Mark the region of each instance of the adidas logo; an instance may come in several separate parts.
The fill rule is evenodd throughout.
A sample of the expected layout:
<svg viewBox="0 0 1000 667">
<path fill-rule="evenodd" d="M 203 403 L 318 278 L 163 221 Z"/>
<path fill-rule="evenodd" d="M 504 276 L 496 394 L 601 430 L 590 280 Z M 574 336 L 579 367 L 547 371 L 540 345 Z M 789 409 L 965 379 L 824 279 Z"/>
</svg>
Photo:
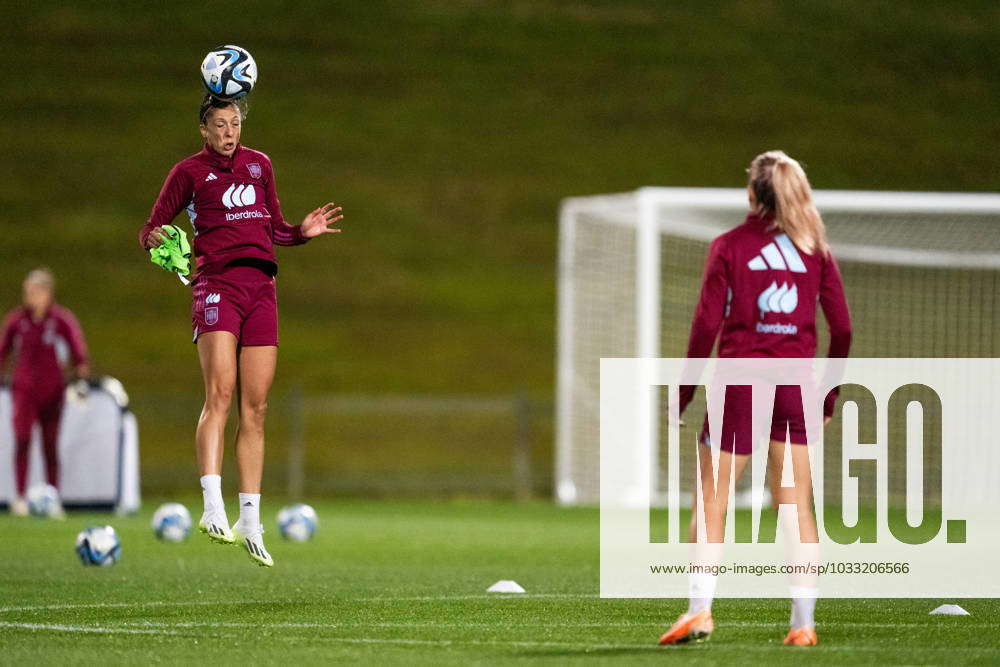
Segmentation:
<svg viewBox="0 0 1000 667">
<path fill-rule="evenodd" d="M 768 244 L 761 249 L 760 254 L 756 256 L 747 263 L 748 268 L 755 271 L 770 269 L 779 270 L 787 270 L 797 273 L 806 273 L 807 270 L 796 248 L 786 234 L 781 234 L 775 237 L 774 242 Z"/>
<path fill-rule="evenodd" d="M 222 203 L 228 209 L 236 207 L 253 205 L 256 201 L 256 192 L 253 185 L 239 184 L 232 184 L 224 193 L 222 197 Z"/>
<path fill-rule="evenodd" d="M 758 306 L 762 319 L 767 312 L 790 314 L 796 309 L 798 301 L 797 291 L 797 287 L 794 283 L 790 288 L 785 282 L 779 288 L 774 280 L 771 285 L 760 294 L 757 301 Z"/>
<path fill-rule="evenodd" d="M 211 293 L 206 297 L 205 302 L 207 304 L 215 304 L 220 303 L 221 299 L 221 295 L 218 293 Z"/>
<path fill-rule="evenodd" d="M 217 180 L 218 177 L 213 173 L 210 172 L 206 177 L 204 180 L 205 182 L 213 180 Z"/>
<path fill-rule="evenodd" d="M 254 504 L 250 501 L 248 501 L 242 505 L 244 506 L 242 507 L 252 507 L 253 505 Z"/>
</svg>

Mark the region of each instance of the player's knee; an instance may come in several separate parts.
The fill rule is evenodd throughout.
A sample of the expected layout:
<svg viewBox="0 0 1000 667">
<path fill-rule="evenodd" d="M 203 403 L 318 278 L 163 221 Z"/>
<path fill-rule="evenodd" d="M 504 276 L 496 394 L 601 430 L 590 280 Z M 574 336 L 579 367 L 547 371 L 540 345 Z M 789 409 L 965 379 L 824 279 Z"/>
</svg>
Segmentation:
<svg viewBox="0 0 1000 667">
<path fill-rule="evenodd" d="M 230 384 L 226 383 L 216 383 L 210 385 L 206 394 L 205 407 L 206 411 L 223 414 L 228 413 L 231 404 L 234 391 L 234 387 Z"/>
<path fill-rule="evenodd" d="M 242 402 L 240 415 L 241 423 L 252 427 L 263 428 L 268 408 L 268 403 L 266 398 L 259 400 L 246 400 Z"/>
</svg>

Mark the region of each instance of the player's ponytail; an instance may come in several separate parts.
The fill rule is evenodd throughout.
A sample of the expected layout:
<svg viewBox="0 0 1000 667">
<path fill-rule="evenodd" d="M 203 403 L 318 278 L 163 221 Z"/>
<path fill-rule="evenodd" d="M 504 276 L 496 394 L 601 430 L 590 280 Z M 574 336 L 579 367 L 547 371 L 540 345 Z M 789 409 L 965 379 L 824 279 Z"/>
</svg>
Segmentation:
<svg viewBox="0 0 1000 667">
<path fill-rule="evenodd" d="M 750 166 L 750 186 L 760 213 L 773 213 L 776 227 L 786 234 L 798 248 L 810 254 L 816 251 L 826 253 L 828 249 L 824 223 L 813 201 L 811 187 L 804 171 L 799 163 L 781 151 L 769 151 L 756 157 Z"/>
</svg>

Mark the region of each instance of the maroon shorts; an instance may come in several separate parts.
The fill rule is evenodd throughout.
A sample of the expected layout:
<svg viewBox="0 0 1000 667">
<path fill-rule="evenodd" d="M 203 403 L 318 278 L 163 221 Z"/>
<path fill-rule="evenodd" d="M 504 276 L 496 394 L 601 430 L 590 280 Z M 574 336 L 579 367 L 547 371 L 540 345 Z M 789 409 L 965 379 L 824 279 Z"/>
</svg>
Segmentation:
<svg viewBox="0 0 1000 667">
<path fill-rule="evenodd" d="M 192 322 L 194 343 L 201 334 L 217 331 L 227 331 L 236 336 L 238 344 L 242 346 L 278 346 L 277 305 L 274 277 L 254 266 L 228 266 L 221 273 L 199 275 L 193 283 Z"/>
<path fill-rule="evenodd" d="M 752 407 L 751 390 L 749 386 L 734 385 L 727 387 L 720 445 L 721 450 L 741 455 L 752 454 L 755 439 L 752 424 Z M 770 439 L 781 442 L 787 441 L 791 444 L 804 445 L 808 443 L 802 404 L 802 393 L 798 385 L 781 385 L 776 387 L 774 404 L 770 427 Z M 704 445 L 711 445 L 712 441 L 709 435 L 708 415 L 706 415 L 700 439 Z"/>
</svg>

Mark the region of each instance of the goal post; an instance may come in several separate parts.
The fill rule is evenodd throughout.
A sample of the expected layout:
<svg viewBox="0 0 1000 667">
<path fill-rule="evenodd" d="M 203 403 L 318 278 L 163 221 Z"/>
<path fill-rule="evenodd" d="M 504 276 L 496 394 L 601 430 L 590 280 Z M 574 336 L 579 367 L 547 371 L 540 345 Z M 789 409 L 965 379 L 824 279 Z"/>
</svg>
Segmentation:
<svg viewBox="0 0 1000 667">
<path fill-rule="evenodd" d="M 560 209 L 558 308 L 555 495 L 560 504 L 597 504 L 599 488 L 599 360 L 603 357 L 684 357 L 708 245 L 716 236 L 741 223 L 748 209 L 746 189 L 646 187 L 627 193 L 565 198 Z M 852 357 L 1000 357 L 1000 195 L 986 194 L 817 190 L 813 195 L 826 224 L 831 247 L 841 267 L 855 330 Z M 825 355 L 827 342 L 825 326 L 819 322 L 817 354 Z M 686 421 L 700 423 L 698 401 Z M 655 418 L 651 428 L 655 445 L 658 424 Z"/>
</svg>

